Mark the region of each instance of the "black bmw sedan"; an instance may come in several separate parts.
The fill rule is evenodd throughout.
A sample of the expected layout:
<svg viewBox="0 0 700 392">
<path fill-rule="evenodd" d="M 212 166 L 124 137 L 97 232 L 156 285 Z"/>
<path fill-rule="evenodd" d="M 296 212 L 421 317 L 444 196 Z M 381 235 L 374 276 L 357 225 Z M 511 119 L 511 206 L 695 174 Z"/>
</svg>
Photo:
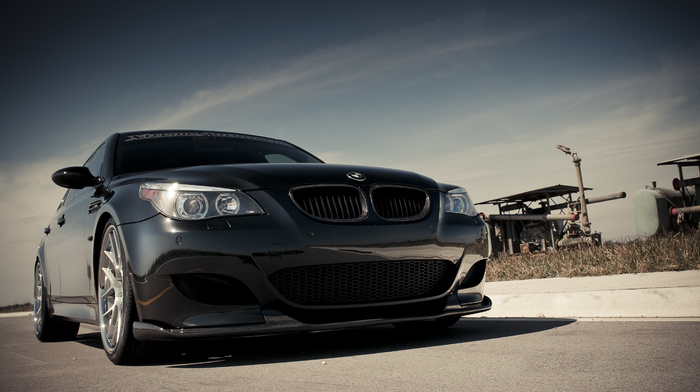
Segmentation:
<svg viewBox="0 0 700 392">
<path fill-rule="evenodd" d="M 98 324 L 107 357 L 116 364 L 135 363 L 147 353 L 150 341 L 318 331 L 383 324 L 425 329 L 448 327 L 465 315 L 489 310 L 492 302 L 484 294 L 484 277 L 489 247 L 487 231 L 465 189 L 441 183 L 412 172 L 360 166 L 327 164 L 304 150 L 282 140 L 235 133 L 184 130 L 180 131 L 142 131 L 110 135 L 92 154 L 84 165 L 57 170 L 52 177 L 56 184 L 67 189 L 39 247 L 35 262 L 34 305 L 35 334 L 40 341 L 75 339 L 80 323 Z"/>
</svg>

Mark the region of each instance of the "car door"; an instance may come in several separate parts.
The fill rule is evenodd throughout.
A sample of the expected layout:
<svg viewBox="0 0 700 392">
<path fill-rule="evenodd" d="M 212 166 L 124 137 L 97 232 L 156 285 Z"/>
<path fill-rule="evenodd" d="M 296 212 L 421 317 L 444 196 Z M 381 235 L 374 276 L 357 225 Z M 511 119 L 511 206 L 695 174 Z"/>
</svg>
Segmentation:
<svg viewBox="0 0 700 392">
<path fill-rule="evenodd" d="M 60 278 L 60 288 L 58 292 L 61 302 L 76 303 L 88 303 L 93 302 L 94 290 L 91 283 L 93 274 L 92 267 L 92 245 L 94 240 L 92 230 L 95 214 L 99 207 L 95 208 L 99 203 L 100 198 L 96 196 L 96 189 L 91 187 L 75 190 L 69 190 L 65 202 L 57 212 L 50 235 L 52 239 L 47 246 L 51 245 L 54 249 L 48 254 L 53 257 L 52 262 L 57 265 Z M 101 145 L 91 156 L 85 165 L 94 176 L 100 176 L 104 154 L 104 145 Z"/>
<path fill-rule="evenodd" d="M 63 208 L 67 200 L 75 195 L 75 190 L 69 189 L 64 194 L 55 213 L 44 232 L 46 236 L 44 240 L 44 278 L 48 295 L 55 300 L 60 296 L 60 274 L 57 259 L 58 251 L 57 247 L 59 242 L 54 240 L 59 236 L 58 227 L 59 229 L 59 218 L 63 213 Z"/>
</svg>

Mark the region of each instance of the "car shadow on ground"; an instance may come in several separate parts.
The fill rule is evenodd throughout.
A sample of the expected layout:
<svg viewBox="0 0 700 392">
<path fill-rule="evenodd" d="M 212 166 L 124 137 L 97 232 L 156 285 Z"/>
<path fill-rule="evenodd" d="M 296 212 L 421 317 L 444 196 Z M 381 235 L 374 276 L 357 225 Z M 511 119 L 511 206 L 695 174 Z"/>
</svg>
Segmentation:
<svg viewBox="0 0 700 392">
<path fill-rule="evenodd" d="M 167 366 L 175 368 L 208 368 L 253 365 L 314 360 L 324 360 L 342 357 L 367 355 L 380 353 L 473 342 L 541 332 L 565 326 L 577 321 L 573 319 L 516 319 L 464 318 L 450 328 L 433 332 L 408 331 L 388 326 L 367 327 L 347 330 L 254 337 L 241 337 L 225 339 L 165 342 L 154 342 L 149 355 L 139 366 Z M 100 333 L 87 331 L 78 336 L 77 341 L 88 346 L 101 349 Z"/>
</svg>

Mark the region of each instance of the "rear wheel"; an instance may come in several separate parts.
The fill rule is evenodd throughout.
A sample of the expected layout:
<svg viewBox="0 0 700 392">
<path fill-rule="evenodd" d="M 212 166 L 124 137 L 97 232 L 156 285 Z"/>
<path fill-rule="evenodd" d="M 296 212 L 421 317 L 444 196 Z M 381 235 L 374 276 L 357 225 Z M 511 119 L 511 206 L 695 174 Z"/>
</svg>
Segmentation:
<svg viewBox="0 0 700 392">
<path fill-rule="evenodd" d="M 34 277 L 34 311 L 33 309 L 35 335 L 39 341 L 46 342 L 51 341 L 74 340 L 80 327 L 79 323 L 62 320 L 53 317 L 48 310 L 48 302 L 41 263 L 37 262 L 35 266 Z"/>
<path fill-rule="evenodd" d="M 141 358 L 146 349 L 146 342 L 136 340 L 133 335 L 133 323 L 137 318 L 136 310 L 132 291 L 126 266 L 124 248 L 121 238 L 114 221 L 110 219 L 105 228 L 101 246 L 97 284 L 100 327 L 103 346 L 108 358 L 115 364 L 127 364 L 136 362 Z"/>
</svg>

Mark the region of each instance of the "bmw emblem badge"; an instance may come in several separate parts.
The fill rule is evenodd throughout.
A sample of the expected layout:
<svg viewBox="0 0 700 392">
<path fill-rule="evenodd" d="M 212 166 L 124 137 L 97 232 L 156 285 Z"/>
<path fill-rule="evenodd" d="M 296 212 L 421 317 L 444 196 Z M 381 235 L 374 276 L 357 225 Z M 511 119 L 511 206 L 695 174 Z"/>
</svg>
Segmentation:
<svg viewBox="0 0 700 392">
<path fill-rule="evenodd" d="M 363 174 L 356 172 L 350 172 L 346 174 L 348 178 L 357 181 L 361 181 L 359 182 L 366 180 L 366 178 Z"/>
</svg>

